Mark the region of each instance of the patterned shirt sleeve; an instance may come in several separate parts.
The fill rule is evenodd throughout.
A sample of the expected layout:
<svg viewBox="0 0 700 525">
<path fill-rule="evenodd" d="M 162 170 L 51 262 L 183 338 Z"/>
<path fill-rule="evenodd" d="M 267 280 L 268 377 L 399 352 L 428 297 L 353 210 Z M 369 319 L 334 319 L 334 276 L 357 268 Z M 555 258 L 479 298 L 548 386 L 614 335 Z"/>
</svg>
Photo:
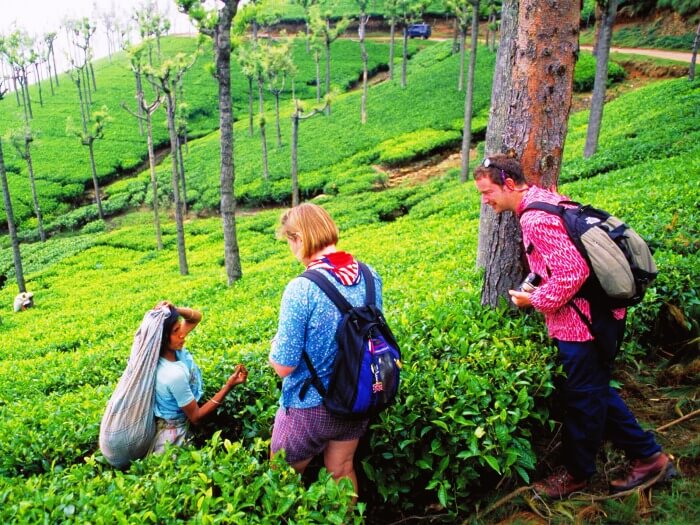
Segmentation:
<svg viewBox="0 0 700 525">
<path fill-rule="evenodd" d="M 541 254 L 548 270 L 548 277 L 545 283 L 534 291 L 530 297 L 532 305 L 538 310 L 545 313 L 551 313 L 566 305 L 575 295 L 588 277 L 589 271 L 587 264 L 570 239 L 559 219 L 555 216 L 531 211 L 525 219 L 529 232 L 528 236 L 537 251 Z"/>
<path fill-rule="evenodd" d="M 296 278 L 289 283 L 284 292 L 281 304 L 277 334 L 273 342 L 270 354 L 270 360 L 282 366 L 297 367 L 301 359 L 302 352 L 306 346 L 306 329 L 310 316 L 308 292 L 310 281 L 300 278 Z"/>
</svg>

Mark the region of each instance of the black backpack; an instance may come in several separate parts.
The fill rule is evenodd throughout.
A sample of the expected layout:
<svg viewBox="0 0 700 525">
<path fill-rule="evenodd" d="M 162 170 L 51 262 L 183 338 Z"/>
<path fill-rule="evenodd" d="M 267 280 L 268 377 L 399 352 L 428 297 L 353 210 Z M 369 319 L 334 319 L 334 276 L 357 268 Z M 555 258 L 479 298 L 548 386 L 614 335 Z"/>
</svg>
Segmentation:
<svg viewBox="0 0 700 525">
<path fill-rule="evenodd" d="M 366 265 L 358 263 L 366 285 L 366 305 L 354 308 L 329 280 L 316 270 L 308 270 L 301 275 L 315 283 L 341 311 L 343 316 L 336 333 L 338 349 L 333 365 L 329 386 L 326 390 L 305 350 L 301 354 L 312 376 L 302 385 L 299 396 L 302 401 L 312 384 L 322 397 L 324 405 L 333 415 L 349 419 L 361 419 L 373 416 L 394 402 L 398 389 L 401 364 L 399 346 L 381 311 L 375 304 L 374 276 Z"/>
<path fill-rule="evenodd" d="M 585 260 L 590 270 L 589 276 L 576 295 L 589 300 L 591 316 L 590 321 L 572 300 L 569 304 L 589 329 L 601 351 L 601 357 L 608 363 L 612 363 L 621 345 L 624 332 L 624 320 L 615 320 L 612 309 L 635 305 L 641 302 L 648 287 L 656 277 L 658 272 L 648 245 L 635 231 L 620 220 L 605 211 L 571 201 L 561 201 L 558 205 L 542 202 L 534 202 L 527 205 L 523 213 L 532 210 L 539 210 L 559 217 L 574 245 Z"/>
</svg>

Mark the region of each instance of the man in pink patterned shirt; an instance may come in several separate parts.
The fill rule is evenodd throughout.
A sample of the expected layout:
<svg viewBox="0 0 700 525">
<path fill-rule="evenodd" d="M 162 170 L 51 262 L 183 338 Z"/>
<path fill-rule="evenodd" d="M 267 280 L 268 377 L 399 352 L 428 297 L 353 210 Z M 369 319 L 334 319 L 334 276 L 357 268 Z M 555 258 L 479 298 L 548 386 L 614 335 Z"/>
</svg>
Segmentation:
<svg viewBox="0 0 700 525">
<path fill-rule="evenodd" d="M 624 309 L 603 312 L 606 325 L 606 338 L 599 334 L 596 339 L 589 329 L 591 318 L 591 304 L 578 293 L 589 276 L 589 267 L 569 237 L 560 217 L 538 210 L 523 211 L 532 202 L 558 203 L 568 199 L 552 191 L 527 185 L 520 163 L 507 155 L 498 154 L 487 158 L 474 172 L 475 182 L 484 203 L 492 207 L 496 213 L 513 212 L 518 216 L 522 230 L 523 242 L 530 270 L 540 276 L 541 284 L 531 292 L 509 290 L 512 302 L 520 308 L 531 306 L 543 313 L 550 337 L 555 341 L 566 377 L 558 392 L 565 409 L 563 425 L 563 451 L 564 465 L 550 476 L 534 484 L 536 492 L 554 498 L 562 498 L 585 487 L 589 478 L 596 472 L 595 457 L 604 439 L 609 439 L 617 447 L 624 450 L 631 463 L 630 473 L 610 482 L 611 491 L 618 492 L 638 486 L 664 472 L 668 477 L 675 472 L 668 456 L 661 449 L 650 432 L 643 431 L 630 411 L 614 389 L 609 386 L 612 360 L 622 341 L 626 313 Z"/>
</svg>

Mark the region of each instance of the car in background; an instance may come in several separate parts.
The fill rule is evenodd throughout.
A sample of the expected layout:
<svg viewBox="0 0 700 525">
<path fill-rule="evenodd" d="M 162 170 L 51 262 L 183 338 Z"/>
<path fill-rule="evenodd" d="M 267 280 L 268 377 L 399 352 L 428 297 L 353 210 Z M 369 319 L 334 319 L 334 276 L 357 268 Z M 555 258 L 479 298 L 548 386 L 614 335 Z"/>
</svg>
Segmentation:
<svg viewBox="0 0 700 525">
<path fill-rule="evenodd" d="M 426 23 L 419 23 L 410 25 L 407 30 L 408 37 L 413 38 L 420 37 L 418 38 L 428 39 L 431 35 L 431 26 Z"/>
</svg>

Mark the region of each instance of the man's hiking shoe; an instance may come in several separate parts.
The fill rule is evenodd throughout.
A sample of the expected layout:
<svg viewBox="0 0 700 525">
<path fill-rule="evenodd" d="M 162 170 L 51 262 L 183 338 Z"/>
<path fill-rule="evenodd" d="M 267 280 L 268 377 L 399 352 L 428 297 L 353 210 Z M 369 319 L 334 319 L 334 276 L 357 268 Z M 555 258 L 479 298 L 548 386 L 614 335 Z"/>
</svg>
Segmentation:
<svg viewBox="0 0 700 525">
<path fill-rule="evenodd" d="M 553 499 L 561 499 L 576 491 L 578 491 L 587 485 L 587 480 L 577 481 L 566 469 L 562 467 L 546 478 L 537 482 L 533 486 L 535 491 L 540 495 L 545 495 Z"/>
<path fill-rule="evenodd" d="M 629 471 L 626 476 L 613 480 L 610 484 L 611 492 L 616 493 L 632 489 L 659 475 L 663 472 L 664 474 L 661 479 L 665 480 L 672 479 L 677 473 L 668 455 L 662 452 L 659 452 L 649 458 L 633 460 Z"/>
</svg>

